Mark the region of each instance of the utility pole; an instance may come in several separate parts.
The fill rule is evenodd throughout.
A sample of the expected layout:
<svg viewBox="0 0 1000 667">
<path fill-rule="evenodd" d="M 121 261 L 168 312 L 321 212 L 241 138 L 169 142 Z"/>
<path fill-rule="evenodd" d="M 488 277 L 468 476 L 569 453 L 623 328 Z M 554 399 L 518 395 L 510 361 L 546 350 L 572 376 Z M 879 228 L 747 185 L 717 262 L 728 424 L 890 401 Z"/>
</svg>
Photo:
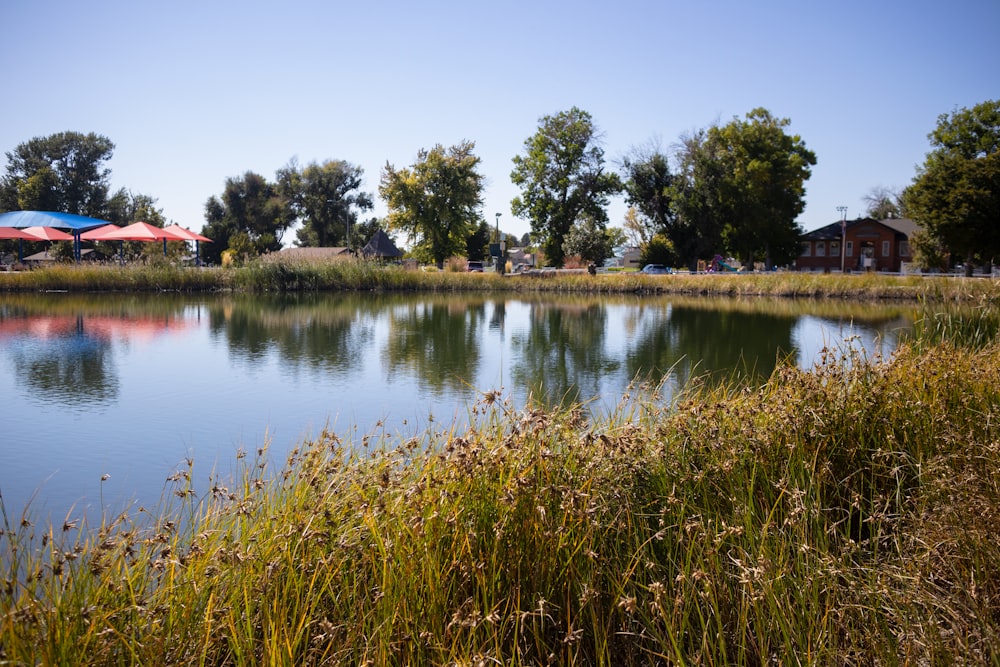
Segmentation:
<svg viewBox="0 0 1000 667">
<path fill-rule="evenodd" d="M 843 274 L 845 270 L 846 246 L 846 218 L 847 206 L 838 206 L 837 209 L 842 215 L 841 226 L 842 231 L 841 246 L 841 271 Z"/>
<path fill-rule="evenodd" d="M 497 249 L 496 266 L 496 272 L 502 276 L 505 268 L 504 263 L 504 249 L 499 230 L 499 222 L 501 215 L 500 211 L 495 214 L 496 222 L 496 244 Z"/>
</svg>

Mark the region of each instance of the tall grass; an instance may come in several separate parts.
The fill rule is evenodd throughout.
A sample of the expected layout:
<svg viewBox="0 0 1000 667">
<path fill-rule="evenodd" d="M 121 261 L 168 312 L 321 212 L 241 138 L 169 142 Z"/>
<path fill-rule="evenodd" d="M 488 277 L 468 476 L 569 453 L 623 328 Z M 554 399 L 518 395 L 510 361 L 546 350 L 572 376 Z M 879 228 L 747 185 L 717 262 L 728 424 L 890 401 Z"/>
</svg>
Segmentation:
<svg viewBox="0 0 1000 667">
<path fill-rule="evenodd" d="M 273 470 L 265 450 L 239 460 L 233 477 L 211 474 L 203 486 L 194 463 L 170 476 L 161 508 L 99 519 L 95 526 L 70 516 L 62 526 L 40 526 L 4 507 L 0 554 L 0 661 L 16 664 L 513 664 L 645 665 L 650 664 L 989 664 L 1000 654 L 1000 549 L 994 536 L 1000 523 L 1000 441 L 1000 346 L 995 341 L 970 349 L 946 343 L 905 345 L 888 361 L 832 353 L 809 372 L 783 365 L 761 388 L 694 384 L 670 407 L 639 388 L 608 414 L 589 418 L 583 410 L 516 409 L 493 392 L 472 407 L 468 429 L 443 428 L 407 438 L 376 430 L 353 440 L 329 431 L 304 444 Z"/>
<path fill-rule="evenodd" d="M 899 299 L 955 302 L 977 300 L 1000 303 L 1000 281 L 984 278 L 900 276 L 877 274 L 846 275 L 809 273 L 708 274 L 649 276 L 633 272 L 610 273 L 591 276 L 584 271 L 505 276 L 495 274 L 446 271 L 426 272 L 359 260 L 317 261 L 260 260 L 239 268 L 200 268 L 180 267 L 161 262 L 148 265 L 61 265 L 18 272 L 0 272 L 0 291 L 208 291 L 235 290 L 253 293 L 336 290 L 372 291 L 458 291 L 565 292 L 599 294 L 672 294 L 696 296 L 755 296 L 814 297 L 848 299 Z"/>
</svg>

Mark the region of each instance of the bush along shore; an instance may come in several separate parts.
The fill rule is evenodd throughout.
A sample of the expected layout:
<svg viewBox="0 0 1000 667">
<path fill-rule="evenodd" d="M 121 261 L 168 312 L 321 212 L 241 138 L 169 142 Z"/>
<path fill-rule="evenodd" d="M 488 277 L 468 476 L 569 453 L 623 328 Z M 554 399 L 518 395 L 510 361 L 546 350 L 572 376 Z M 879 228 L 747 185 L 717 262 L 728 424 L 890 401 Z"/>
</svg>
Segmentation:
<svg viewBox="0 0 1000 667">
<path fill-rule="evenodd" d="M 548 272 L 502 276 L 491 272 L 481 273 L 407 270 L 400 267 L 358 260 L 342 260 L 324 263 L 303 261 L 259 261 L 239 268 L 194 268 L 163 264 L 118 266 L 110 265 L 60 265 L 19 272 L 0 272 L 0 292 L 64 291 L 75 292 L 152 292 L 163 291 L 190 292 L 232 291 L 259 293 L 348 290 L 365 291 L 479 291 L 665 294 L 740 296 L 821 297 L 860 299 L 922 299 L 944 301 L 987 298 L 1000 303 L 1000 280 L 979 277 L 969 279 L 952 276 L 903 276 L 888 274 L 828 274 L 797 272 L 649 275 L 633 272 L 602 273 L 591 277 L 586 271 Z"/>
<path fill-rule="evenodd" d="M 470 426 L 402 438 L 375 430 L 357 441 L 326 431 L 272 469 L 265 450 L 240 459 L 235 477 L 200 483 L 194 462 L 168 479 L 161 508 L 44 526 L 5 507 L 0 542 L 0 664 L 124 665 L 398 664 L 521 665 L 991 664 L 1000 656 L 1000 439 L 1000 351 L 994 313 L 971 326 L 929 317 L 891 359 L 869 359 L 833 351 L 812 371 L 782 366 L 759 388 L 694 384 L 669 406 L 637 387 L 610 415 L 589 416 L 580 408 L 552 411 L 514 407 L 493 392 L 470 408 Z"/>
</svg>

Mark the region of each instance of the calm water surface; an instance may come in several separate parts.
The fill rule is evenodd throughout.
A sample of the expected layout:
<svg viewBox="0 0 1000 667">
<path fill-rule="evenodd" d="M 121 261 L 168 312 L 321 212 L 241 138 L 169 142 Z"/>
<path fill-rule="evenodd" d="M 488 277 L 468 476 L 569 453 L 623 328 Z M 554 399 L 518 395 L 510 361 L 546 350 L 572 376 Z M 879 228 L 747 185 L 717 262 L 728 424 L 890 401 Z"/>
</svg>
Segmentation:
<svg viewBox="0 0 1000 667">
<path fill-rule="evenodd" d="M 137 296 L 0 295 L 0 490 L 9 515 L 18 515 L 29 502 L 33 515 L 55 519 L 123 508 L 129 502 L 154 506 L 160 498 L 166 477 L 195 459 L 195 489 L 204 490 L 211 474 L 227 475 L 240 449 L 250 452 L 267 443 L 278 462 L 296 443 L 328 426 L 339 432 L 371 432 L 379 422 L 391 433 L 412 433 L 466 419 L 467 409 L 483 391 L 497 390 L 521 406 L 531 397 L 546 404 L 587 400 L 595 412 L 611 409 L 635 378 L 664 383 L 667 396 L 695 374 L 739 375 L 752 382 L 767 376 L 784 356 L 805 368 L 815 363 L 824 346 L 859 346 L 870 354 L 891 352 L 915 316 L 915 307 L 758 300 L 747 301 L 640 297 L 544 297 L 344 294 L 278 297 L 145 295 Z"/>
</svg>

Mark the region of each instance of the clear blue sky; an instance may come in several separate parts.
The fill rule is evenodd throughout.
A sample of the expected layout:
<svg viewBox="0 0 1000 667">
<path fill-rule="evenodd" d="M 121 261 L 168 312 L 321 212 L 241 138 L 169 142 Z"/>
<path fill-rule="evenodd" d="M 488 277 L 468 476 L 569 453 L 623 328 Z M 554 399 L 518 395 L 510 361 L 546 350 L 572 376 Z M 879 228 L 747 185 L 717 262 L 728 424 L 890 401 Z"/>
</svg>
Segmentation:
<svg viewBox="0 0 1000 667">
<path fill-rule="evenodd" d="M 270 179 L 294 156 L 302 164 L 340 158 L 364 168 L 367 190 L 376 196 L 380 173 L 387 161 L 397 168 L 412 164 L 419 149 L 473 140 L 487 179 L 483 216 L 492 224 L 499 211 L 502 230 L 521 235 L 530 225 L 510 214 L 512 160 L 543 117 L 576 106 L 591 113 L 612 166 L 633 147 L 655 141 L 669 150 L 682 134 L 764 107 L 792 121 L 790 127 L 819 158 L 807 187 L 807 208 L 798 220 L 807 231 L 840 219 L 836 206 L 847 206 L 851 218 L 863 213 L 863 198 L 875 187 L 904 187 L 929 148 L 927 137 L 940 114 L 1000 97 L 1000 0 L 821 2 L 789 0 L 755 2 L 655 0 L 494 2 L 456 1 L 398 2 L 389 0 L 249 2 L 179 0 L 174 2 L 6 0 L 0 6 L 0 95 L 0 152 L 10 152 L 23 141 L 64 131 L 98 132 L 115 142 L 111 185 L 155 197 L 168 219 L 197 230 L 204 224 L 204 201 L 222 192 L 226 178 L 252 170 Z M 620 226 L 626 205 L 617 199 L 609 209 L 611 224 Z"/>
</svg>

